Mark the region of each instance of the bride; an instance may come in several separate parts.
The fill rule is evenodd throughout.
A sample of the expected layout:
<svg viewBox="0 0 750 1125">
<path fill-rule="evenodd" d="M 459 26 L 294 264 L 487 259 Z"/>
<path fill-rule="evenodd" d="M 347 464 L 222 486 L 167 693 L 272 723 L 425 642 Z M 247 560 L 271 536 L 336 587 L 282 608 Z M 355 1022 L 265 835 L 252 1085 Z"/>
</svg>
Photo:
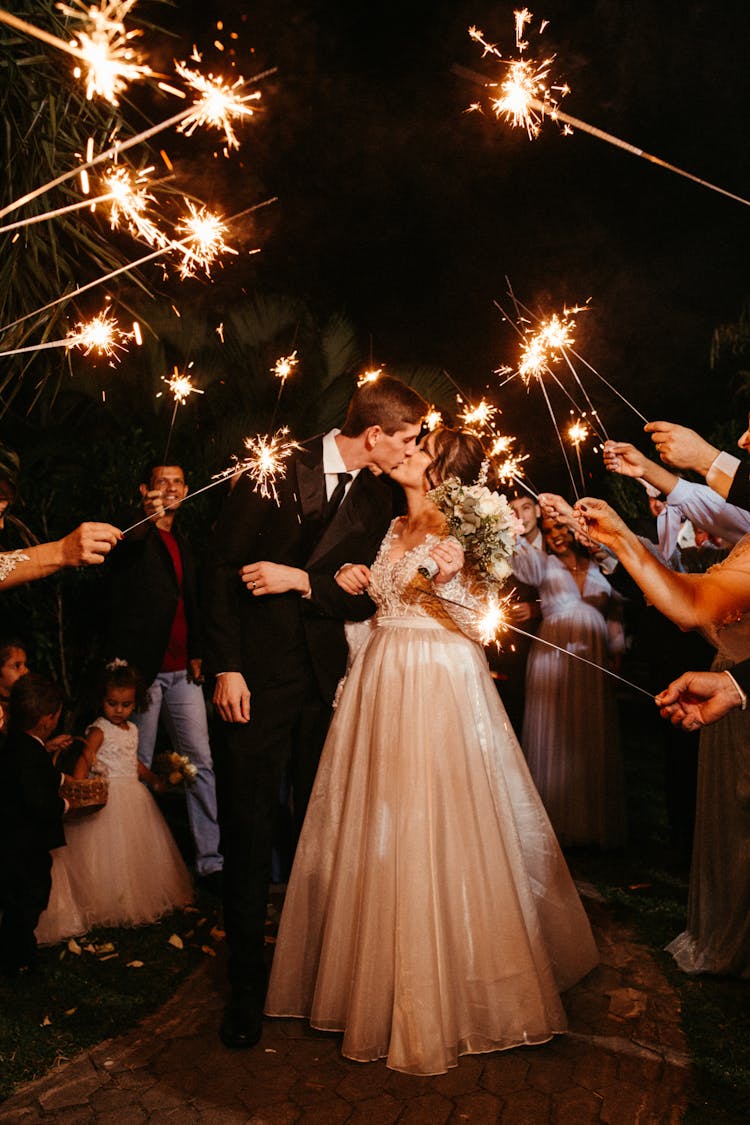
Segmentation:
<svg viewBox="0 0 750 1125">
<path fill-rule="evenodd" d="M 280 925 L 266 1006 L 267 1015 L 306 1017 L 315 1028 L 343 1032 L 342 1054 L 359 1062 L 385 1058 L 389 1068 L 416 1074 L 439 1074 L 456 1065 L 458 1056 L 544 1042 L 567 1028 L 559 994 L 591 971 L 598 958 L 589 924 L 489 672 L 477 635 L 478 583 L 427 492 L 451 476 L 469 485 L 476 480 L 484 458 L 482 444 L 471 434 L 439 428 L 392 475 L 405 491 L 408 513 L 391 524 L 371 570 L 357 565 L 339 574 L 337 581 L 351 591 L 367 587 L 378 608 L 374 628 L 353 663 L 331 726 L 299 843 Z M 419 572 L 430 556 L 438 569 L 432 582 Z"/>
</svg>

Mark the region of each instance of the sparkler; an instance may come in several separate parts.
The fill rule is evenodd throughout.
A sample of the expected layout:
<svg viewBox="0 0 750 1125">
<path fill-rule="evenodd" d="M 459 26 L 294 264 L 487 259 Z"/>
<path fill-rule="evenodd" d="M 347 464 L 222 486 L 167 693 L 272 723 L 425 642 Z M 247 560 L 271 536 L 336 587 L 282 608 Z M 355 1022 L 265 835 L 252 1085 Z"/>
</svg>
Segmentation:
<svg viewBox="0 0 750 1125">
<path fill-rule="evenodd" d="M 247 474 L 254 483 L 253 490 L 268 499 L 272 498 L 279 505 L 277 482 L 286 478 L 286 462 L 291 453 L 302 448 L 297 442 L 289 437 L 289 427 L 283 427 L 270 436 L 258 435 L 243 439 L 247 456 L 241 460 L 235 458 L 235 464 L 217 475 L 217 479 L 226 479 L 236 474 Z"/>
<path fill-rule="evenodd" d="M 76 202 L 5 225 L 0 228 L 0 234 L 19 229 L 83 209 L 89 208 L 94 211 L 97 204 L 112 201 L 111 220 L 114 229 L 121 216 L 127 220 L 134 233 L 152 243 L 158 240 L 138 228 L 144 221 L 141 212 L 152 198 L 144 189 L 145 178 L 152 168 L 145 169 L 134 176 L 132 172 L 121 165 L 113 169 L 102 177 L 102 184 L 107 190 L 96 196 L 84 198 Z"/>
<path fill-rule="evenodd" d="M 443 424 L 442 413 L 433 407 L 432 406 L 423 419 L 423 424 L 429 433 L 433 431 L 439 426 Z"/>
<path fill-rule="evenodd" d="M 125 332 L 119 328 L 116 321 L 106 309 L 88 322 L 81 322 L 63 338 L 0 352 L 0 356 L 5 357 L 63 347 L 70 349 L 78 346 L 86 356 L 93 351 L 111 358 L 116 357 L 119 351 L 124 351 L 126 342 L 135 338 L 135 332 Z"/>
<path fill-rule="evenodd" d="M 170 248 L 179 249 L 183 256 L 179 274 L 183 279 L 193 275 L 196 268 L 203 268 L 209 276 L 211 266 L 220 253 L 238 254 L 236 250 L 226 244 L 223 237 L 227 230 L 226 223 L 217 215 L 212 213 L 204 206 L 198 208 L 191 202 L 186 200 L 189 212 L 176 227 L 178 233 L 184 232 L 185 237 L 179 241 L 170 243 Z"/>
<path fill-rule="evenodd" d="M 499 409 L 483 398 L 475 407 L 469 406 L 460 414 L 459 418 L 467 430 L 476 434 L 481 434 L 491 430 L 493 418 Z"/>
<path fill-rule="evenodd" d="M 166 384 L 173 397 L 174 404 L 163 457 L 161 463 L 166 464 L 178 407 L 186 403 L 190 395 L 194 393 L 203 394 L 204 391 L 194 386 L 189 375 L 180 373 L 176 365 L 170 378 L 161 375 L 161 380 Z M 162 392 L 155 397 L 160 397 Z"/>
<path fill-rule="evenodd" d="M 633 155 L 744 205 L 750 206 L 749 200 L 668 162 L 599 128 L 560 110 L 557 95 L 564 96 L 570 92 L 569 85 L 548 86 L 547 82 L 554 55 L 538 63 L 522 58 L 506 60 L 496 46 L 487 42 L 483 33 L 474 27 L 470 27 L 469 36 L 483 47 L 483 55 L 492 54 L 509 70 L 501 82 L 488 82 L 477 75 L 476 80 L 489 89 L 499 88 L 499 95 L 490 97 L 490 107 L 497 117 L 502 117 L 512 125 L 524 127 L 530 139 L 538 137 L 545 116 L 561 124 L 563 133 L 568 135 L 577 129 Z M 516 13 L 516 35 L 519 52 L 529 44 L 518 42 L 518 13 Z M 482 108 L 475 102 L 470 108 L 476 110 Z"/>
<path fill-rule="evenodd" d="M 190 137 L 198 126 L 207 125 L 224 131 L 227 147 L 239 149 L 239 142 L 232 126 L 233 119 L 251 117 L 255 114 L 255 110 L 249 103 L 261 99 L 261 91 L 255 90 L 248 94 L 240 93 L 247 85 L 243 77 L 238 77 L 230 86 L 222 79 L 211 74 L 205 76 L 181 63 L 175 63 L 175 70 L 200 97 L 178 127 L 179 131 Z M 200 61 L 199 55 L 195 61 Z"/>
<path fill-rule="evenodd" d="M 297 367 L 299 361 L 296 350 L 287 356 L 278 358 L 271 370 L 271 373 L 282 382 L 282 387 L 288 377 L 293 374 Z"/>
<path fill-rule="evenodd" d="M 100 0 L 100 8 L 88 7 L 80 2 L 76 8 L 60 3 L 58 8 L 70 18 L 90 21 L 89 28 L 78 33 L 78 41 L 67 42 L 4 10 L 0 10 L 0 22 L 34 38 L 69 54 L 83 63 L 83 67 L 76 67 L 74 73 L 77 78 L 85 74 L 87 99 L 101 95 L 114 106 L 129 82 L 153 74 L 150 68 L 139 60 L 138 52 L 131 46 L 131 41 L 141 33 L 137 30 L 127 31 L 122 21 L 137 0 Z"/>
<path fill-rule="evenodd" d="M 176 114 L 123 141 L 118 141 L 96 156 L 89 158 L 83 163 L 10 203 L 0 210 L 0 218 L 13 211 L 18 209 L 39 196 L 44 194 L 75 176 L 85 174 L 89 169 L 109 160 L 115 159 L 130 148 L 147 140 L 173 126 L 179 125 L 198 110 L 200 102 L 183 109 Z M 247 85 L 259 81 L 275 72 L 275 68 L 269 68 L 243 84 Z M 231 115 L 231 106 L 227 106 L 227 113 Z"/>
<path fill-rule="evenodd" d="M 577 458 L 582 491 L 585 491 L 585 482 L 583 473 L 580 446 L 588 437 L 590 432 L 588 426 L 581 418 L 571 424 L 567 430 L 568 437 L 575 449 Z"/>
<path fill-rule="evenodd" d="M 383 373 L 383 367 L 367 369 L 358 379 L 357 384 L 358 387 L 377 381 Z"/>
</svg>

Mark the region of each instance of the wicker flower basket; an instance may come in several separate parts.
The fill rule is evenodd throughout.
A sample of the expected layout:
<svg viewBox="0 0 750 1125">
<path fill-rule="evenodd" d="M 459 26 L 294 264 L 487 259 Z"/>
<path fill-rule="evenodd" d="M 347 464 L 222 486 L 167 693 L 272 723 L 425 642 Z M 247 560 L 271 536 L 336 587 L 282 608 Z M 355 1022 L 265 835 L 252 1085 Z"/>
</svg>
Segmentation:
<svg viewBox="0 0 750 1125">
<path fill-rule="evenodd" d="M 83 779 L 66 778 L 60 790 L 61 794 L 68 802 L 69 808 L 65 814 L 66 818 L 72 819 L 98 812 L 106 805 L 108 797 L 108 780 L 100 776 Z"/>
</svg>

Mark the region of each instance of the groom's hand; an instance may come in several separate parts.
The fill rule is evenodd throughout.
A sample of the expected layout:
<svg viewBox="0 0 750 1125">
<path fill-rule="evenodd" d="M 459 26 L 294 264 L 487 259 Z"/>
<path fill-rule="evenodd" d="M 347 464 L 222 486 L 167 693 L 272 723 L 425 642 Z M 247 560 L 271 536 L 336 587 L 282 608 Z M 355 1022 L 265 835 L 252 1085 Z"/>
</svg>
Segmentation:
<svg viewBox="0 0 750 1125">
<path fill-rule="evenodd" d="M 234 723 L 248 723 L 250 718 L 250 692 L 243 675 L 238 672 L 226 672 L 217 675 L 213 701 L 215 707 L 220 716 L 225 722 Z"/>
<path fill-rule="evenodd" d="M 260 561 L 245 565 L 239 570 L 240 578 L 254 597 L 285 593 L 294 590 L 307 598 L 310 593 L 310 585 L 308 573 L 301 569 L 267 561 Z"/>
</svg>

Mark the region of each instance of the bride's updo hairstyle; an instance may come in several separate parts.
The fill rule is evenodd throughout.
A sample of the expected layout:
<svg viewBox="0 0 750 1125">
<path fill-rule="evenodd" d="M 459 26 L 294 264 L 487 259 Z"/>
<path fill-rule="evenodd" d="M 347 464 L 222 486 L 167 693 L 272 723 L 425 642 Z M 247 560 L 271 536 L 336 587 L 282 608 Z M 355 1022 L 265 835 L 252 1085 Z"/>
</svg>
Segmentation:
<svg viewBox="0 0 750 1125">
<path fill-rule="evenodd" d="M 444 427 L 438 427 L 428 435 L 431 440 L 433 458 L 426 474 L 428 483 L 434 488 L 449 478 L 455 477 L 464 485 L 476 484 L 487 456 L 480 440 L 473 433 Z M 491 490 L 495 488 L 494 473 L 490 462 L 485 482 Z"/>
</svg>

